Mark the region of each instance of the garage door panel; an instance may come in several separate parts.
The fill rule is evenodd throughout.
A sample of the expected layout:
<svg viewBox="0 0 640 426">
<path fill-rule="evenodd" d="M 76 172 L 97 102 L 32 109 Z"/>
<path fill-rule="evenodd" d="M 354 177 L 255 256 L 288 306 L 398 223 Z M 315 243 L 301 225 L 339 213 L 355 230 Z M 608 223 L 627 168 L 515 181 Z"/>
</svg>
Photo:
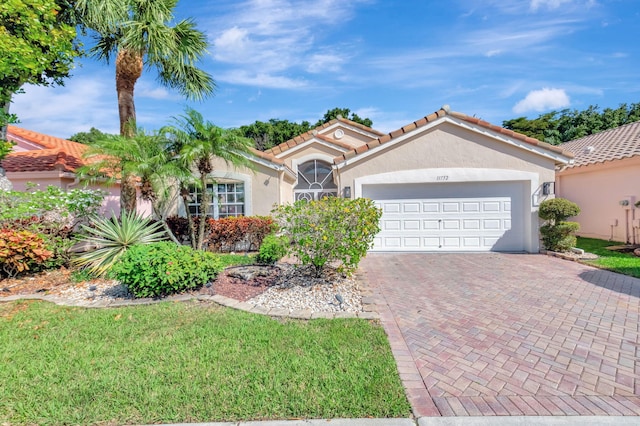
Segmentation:
<svg viewBox="0 0 640 426">
<path fill-rule="evenodd" d="M 420 211 L 420 203 L 418 202 L 408 202 L 403 204 L 403 209 L 404 213 L 419 213 Z"/>
<path fill-rule="evenodd" d="M 420 221 L 418 220 L 404 220 L 403 223 L 403 229 L 405 230 L 412 231 L 416 231 L 420 230 Z"/>
<path fill-rule="evenodd" d="M 453 197 L 430 199 L 402 199 L 376 200 L 375 204 L 381 207 L 383 214 L 381 220 L 381 231 L 374 241 L 374 251 L 486 251 L 494 250 L 507 251 L 522 251 L 524 247 L 524 216 L 522 212 L 522 185 L 514 183 L 511 187 L 498 186 L 505 196 L 498 196 L 457 198 Z M 513 206 L 519 207 L 512 211 Z"/>
<path fill-rule="evenodd" d="M 440 205 L 439 203 L 429 202 L 423 202 L 422 204 L 424 213 L 436 213 L 440 211 Z"/>
</svg>

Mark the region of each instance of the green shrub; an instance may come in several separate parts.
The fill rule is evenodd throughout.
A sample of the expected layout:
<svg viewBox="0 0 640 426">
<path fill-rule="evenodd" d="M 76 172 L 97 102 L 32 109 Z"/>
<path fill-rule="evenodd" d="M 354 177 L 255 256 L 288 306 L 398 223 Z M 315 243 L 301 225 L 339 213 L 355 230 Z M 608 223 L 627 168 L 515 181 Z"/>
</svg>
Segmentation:
<svg viewBox="0 0 640 426">
<path fill-rule="evenodd" d="M 575 234 L 579 229 L 579 223 L 566 221 L 567 218 L 578 215 L 580 211 L 579 207 L 574 203 L 568 200 L 561 198 L 555 198 L 541 202 L 539 209 L 539 217 L 547 222 L 540 227 L 540 231 L 544 247 L 548 250 L 561 252 L 568 251 L 577 244 Z"/>
<path fill-rule="evenodd" d="M 270 234 L 265 237 L 260 247 L 259 252 L 256 258 L 256 261 L 261 264 L 274 264 L 285 256 L 287 255 L 288 248 L 290 244 L 288 238 L 285 236 L 277 236 L 274 234 Z"/>
<path fill-rule="evenodd" d="M 132 246 L 112 269 L 113 276 L 123 284 L 136 297 L 159 297 L 199 288 L 216 277 L 223 268 L 222 263 L 215 254 L 209 252 L 193 250 L 192 247 L 179 245 L 171 242 L 159 242 L 151 244 Z"/>
<path fill-rule="evenodd" d="M 97 218 L 92 221 L 91 226 L 81 225 L 85 235 L 79 236 L 79 241 L 88 244 L 92 249 L 79 255 L 73 262 L 76 266 L 87 267 L 97 276 L 105 276 L 111 268 L 129 248 L 135 245 L 147 244 L 165 239 L 165 233 L 160 223 L 151 223 L 150 219 L 139 217 L 135 212 L 123 214 L 120 219 L 112 218 Z"/>
<path fill-rule="evenodd" d="M 50 258 L 54 254 L 47 249 L 44 240 L 36 234 L 24 230 L 20 231 L 5 229 L 0 229 L 0 277 L 4 276 L 13 277 L 23 272 L 28 271 L 35 266 L 41 264 Z"/>
<path fill-rule="evenodd" d="M 381 210 L 375 207 L 373 201 L 365 198 L 348 199 L 332 197 L 316 201 L 299 201 L 291 205 L 283 205 L 276 208 L 274 213 L 283 235 L 287 236 L 291 244 L 290 249 L 304 265 L 312 265 L 319 276 L 326 265 L 335 264 L 339 270 L 348 274 L 352 273 L 373 243 L 374 236 L 380 231 L 379 222 L 381 215 Z"/>
<path fill-rule="evenodd" d="M 578 205 L 566 199 L 560 198 L 555 198 L 547 200 L 540 203 L 538 216 L 542 219 L 548 221 L 552 224 L 565 221 L 570 217 L 577 216 L 580 212 Z"/>
</svg>

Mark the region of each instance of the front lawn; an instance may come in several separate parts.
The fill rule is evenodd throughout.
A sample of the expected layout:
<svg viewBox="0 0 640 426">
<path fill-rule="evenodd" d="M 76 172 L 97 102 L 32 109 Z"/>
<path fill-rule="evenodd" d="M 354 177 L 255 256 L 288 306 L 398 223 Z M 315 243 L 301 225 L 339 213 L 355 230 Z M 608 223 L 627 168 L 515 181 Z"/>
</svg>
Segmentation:
<svg viewBox="0 0 640 426">
<path fill-rule="evenodd" d="M 230 421 L 257 419 L 364 417 L 408 417 L 410 411 L 384 331 L 379 325 L 358 319 L 314 320 L 310 321 L 280 320 L 198 302 L 176 303 L 98 310 L 58 306 L 43 302 L 20 301 L 0 304 L 0 424 L 123 424 Z"/>
<path fill-rule="evenodd" d="M 598 255 L 598 259 L 586 261 L 584 263 L 615 272 L 640 278 L 640 258 L 630 253 L 619 252 L 605 249 L 609 246 L 624 245 L 623 243 L 597 239 L 578 237 L 577 247 L 582 249 L 586 252 Z"/>
</svg>

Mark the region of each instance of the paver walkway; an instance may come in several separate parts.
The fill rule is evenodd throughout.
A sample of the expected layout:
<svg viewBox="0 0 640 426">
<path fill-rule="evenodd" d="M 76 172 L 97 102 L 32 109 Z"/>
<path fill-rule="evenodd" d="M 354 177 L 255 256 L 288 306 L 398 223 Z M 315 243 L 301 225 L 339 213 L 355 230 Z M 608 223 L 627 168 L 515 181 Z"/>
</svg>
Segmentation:
<svg viewBox="0 0 640 426">
<path fill-rule="evenodd" d="M 372 254 L 361 263 L 363 274 L 370 286 L 416 416 L 554 415 L 640 415 L 640 280 L 543 255 L 507 254 Z"/>
</svg>

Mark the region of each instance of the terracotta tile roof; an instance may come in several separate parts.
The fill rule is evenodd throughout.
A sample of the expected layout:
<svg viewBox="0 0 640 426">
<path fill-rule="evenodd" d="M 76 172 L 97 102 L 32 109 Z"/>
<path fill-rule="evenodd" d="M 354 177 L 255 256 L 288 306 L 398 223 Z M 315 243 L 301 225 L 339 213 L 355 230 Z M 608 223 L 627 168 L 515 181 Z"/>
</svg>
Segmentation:
<svg viewBox="0 0 640 426">
<path fill-rule="evenodd" d="M 560 147 L 575 154 L 575 160 L 574 164 L 566 167 L 577 167 L 617 160 L 632 157 L 640 154 L 640 121 L 638 121 L 578 139 L 561 144 Z"/>
<path fill-rule="evenodd" d="M 353 149 L 334 159 L 335 164 L 345 161 L 376 147 L 387 143 L 402 135 L 413 131 L 430 123 L 438 120 L 448 115 L 452 117 L 509 137 L 562 155 L 567 157 L 572 158 L 573 154 L 563 149 L 502 127 L 490 123 L 485 121 L 462 113 L 451 111 L 446 106 L 437 111 L 409 124 L 376 139 L 360 147 Z"/>
<path fill-rule="evenodd" d="M 17 152 L 13 152 L 6 156 L 2 163 L 6 171 L 11 172 L 48 171 L 58 170 L 68 172 L 74 172 L 81 166 L 85 164 L 82 156 L 88 147 L 82 144 L 24 129 L 9 125 L 7 131 L 7 139 L 12 140 L 22 140 L 42 147 L 42 149 L 36 149 L 28 151 Z"/>
<path fill-rule="evenodd" d="M 263 159 L 271 162 L 275 164 L 282 165 L 284 164 L 284 160 L 279 159 L 277 158 L 273 155 L 269 153 L 258 150 L 254 148 L 249 149 L 253 155 L 261 159 Z"/>
<path fill-rule="evenodd" d="M 339 117 L 306 132 L 265 151 L 270 154 L 277 155 L 305 142 L 315 137 L 333 144 L 351 150 L 352 146 L 326 136 L 320 134 L 320 131 L 340 122 L 378 136 L 382 136 L 384 134 L 365 125 L 340 117 Z"/>
</svg>

